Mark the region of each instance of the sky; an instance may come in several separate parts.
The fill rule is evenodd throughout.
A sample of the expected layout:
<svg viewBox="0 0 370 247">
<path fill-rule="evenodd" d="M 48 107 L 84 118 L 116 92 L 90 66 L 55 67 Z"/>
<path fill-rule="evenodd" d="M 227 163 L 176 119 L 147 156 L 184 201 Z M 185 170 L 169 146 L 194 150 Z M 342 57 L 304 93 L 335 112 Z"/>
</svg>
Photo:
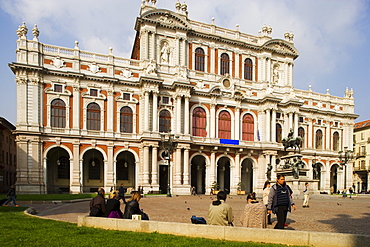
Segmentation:
<svg viewBox="0 0 370 247">
<path fill-rule="evenodd" d="M 300 55 L 295 61 L 293 86 L 298 89 L 308 90 L 310 84 L 314 92 L 323 93 L 328 89 L 331 95 L 343 97 L 346 87 L 354 89 L 355 111 L 359 116 L 355 122 L 370 119 L 369 103 L 366 103 L 370 94 L 370 0 L 230 0 L 186 0 L 190 19 L 210 24 L 213 16 L 217 26 L 234 30 L 237 23 L 241 32 L 256 36 L 265 24 L 273 28 L 272 37 L 283 39 L 286 31 L 294 33 L 294 44 Z M 134 26 L 140 10 L 141 0 L 13 0 L 0 0 L 0 115 L 16 126 L 16 85 L 13 74 L 8 64 L 16 61 L 16 30 L 24 21 L 28 29 L 27 39 L 33 39 L 32 28 L 36 23 L 40 32 L 39 41 L 45 44 L 55 45 L 71 48 L 75 47 L 75 41 L 79 41 L 79 49 L 87 51 L 108 54 L 111 46 L 115 56 L 130 58 L 135 33 Z M 175 11 L 176 0 L 157 0 L 156 7 Z"/>
</svg>

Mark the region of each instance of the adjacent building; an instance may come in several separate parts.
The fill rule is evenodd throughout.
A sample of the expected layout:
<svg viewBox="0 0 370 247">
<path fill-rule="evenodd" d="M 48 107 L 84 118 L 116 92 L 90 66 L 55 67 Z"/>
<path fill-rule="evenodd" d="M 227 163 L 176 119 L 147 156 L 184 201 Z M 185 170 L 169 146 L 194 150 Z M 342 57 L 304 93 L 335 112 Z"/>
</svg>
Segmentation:
<svg viewBox="0 0 370 247">
<path fill-rule="evenodd" d="M 17 31 L 17 60 L 9 65 L 15 75 L 17 86 L 17 140 L 18 160 L 17 179 L 18 189 L 24 193 L 93 192 L 99 187 L 109 188 L 123 183 L 128 187 L 143 187 L 145 192 L 149 190 L 166 192 L 169 178 L 172 193 L 189 195 L 191 186 L 195 186 L 198 193 L 209 193 L 213 183 L 234 194 L 240 186 L 248 192 L 261 192 L 268 166 L 272 166 L 271 180 L 275 180 L 279 159 L 290 151 L 284 152 L 282 141 L 292 128 L 294 137 L 301 136 L 303 143 L 301 152 L 306 173 L 299 179 L 288 179 L 298 194 L 305 181 L 310 181 L 315 192 L 324 191 L 329 192 L 332 186 L 344 188 L 344 175 L 348 184 L 352 185 L 352 167 L 346 174 L 340 169 L 338 151 L 353 145 L 354 104 L 353 91 L 346 89 L 344 97 L 332 96 L 328 91 L 324 94 L 294 88 L 293 77 L 294 63 L 300 54 L 294 45 L 292 33 L 284 33 L 284 39 L 272 38 L 272 27 L 263 26 L 258 35 L 251 35 L 240 32 L 237 25 L 234 30 L 223 28 L 211 23 L 202 23 L 189 18 L 186 4 L 176 3 L 174 11 L 156 8 L 155 2 L 143 1 L 135 26 L 136 37 L 130 58 L 116 57 L 111 48 L 108 55 L 79 50 L 78 41 L 73 49 L 40 43 L 37 25 L 32 29 L 33 39 L 27 39 L 28 28 L 23 24 Z M 168 140 L 161 137 L 165 133 L 174 135 L 172 145 L 168 148 Z M 313 162 L 317 168 L 313 170 Z"/>
<path fill-rule="evenodd" d="M 16 153 L 16 147 L 15 136 L 12 132 L 15 130 L 15 126 L 8 121 L 4 118 L 0 116 L 0 193 L 5 193 L 9 190 L 11 185 L 15 184 L 16 180 L 16 170 L 17 166 Z"/>
<path fill-rule="evenodd" d="M 356 158 L 354 162 L 353 184 L 354 190 L 359 193 L 364 192 L 368 192 L 370 189 L 370 155 L 367 154 L 367 150 L 370 150 L 370 120 L 359 122 L 354 124 L 354 151 Z"/>
</svg>

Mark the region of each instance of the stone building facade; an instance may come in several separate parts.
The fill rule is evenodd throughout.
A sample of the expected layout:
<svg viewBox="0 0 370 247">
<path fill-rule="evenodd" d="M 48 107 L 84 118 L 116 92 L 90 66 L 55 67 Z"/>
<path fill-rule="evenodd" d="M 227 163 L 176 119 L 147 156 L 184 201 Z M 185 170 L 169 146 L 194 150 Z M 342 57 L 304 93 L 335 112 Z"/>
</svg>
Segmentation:
<svg viewBox="0 0 370 247">
<path fill-rule="evenodd" d="M 136 36 L 130 59 L 114 56 L 112 48 L 108 54 L 99 54 L 80 50 L 77 41 L 74 49 L 39 43 L 39 29 L 35 26 L 32 30 L 33 40 L 26 39 L 27 29 L 24 23 L 17 31 L 17 60 L 10 65 L 17 84 L 18 111 L 17 130 L 18 165 L 17 182 L 20 190 L 25 193 L 52 193 L 63 192 L 78 193 L 95 191 L 99 187 L 109 188 L 124 183 L 128 188 L 142 186 L 145 192 L 150 190 L 166 192 L 168 175 L 172 192 L 178 194 L 190 194 L 190 186 L 195 186 L 198 193 L 209 193 L 213 183 L 217 183 L 220 188 L 235 193 L 240 185 L 248 192 L 261 192 L 268 164 L 272 164 L 272 181 L 277 168 L 276 161 L 285 154 L 281 141 L 291 129 L 303 139 L 302 155 L 306 170 L 306 179 L 314 182 L 315 191 L 329 191 L 333 184 L 343 186 L 343 173 L 338 167 L 338 151 L 344 147 L 353 145 L 354 98 L 352 90 L 346 90 L 344 97 L 340 97 L 297 89 L 293 85 L 294 60 L 300 55 L 294 45 L 292 33 L 285 33 L 285 39 L 271 38 L 272 28 L 264 26 L 257 36 L 241 33 L 238 28 L 232 30 L 189 19 L 186 4 L 176 3 L 174 11 L 159 8 L 144 0 L 135 25 Z M 173 149 L 169 167 L 161 136 L 164 132 L 174 134 Z M 318 164 L 318 175 L 313 178 L 312 159 Z M 300 181 L 291 180 L 297 193 L 303 185 Z M 348 177 L 347 183 L 352 183 L 352 179 Z"/>
<path fill-rule="evenodd" d="M 16 180 L 16 162 L 17 164 L 16 155 L 16 144 L 15 140 L 16 138 L 13 132 L 15 130 L 15 126 L 8 121 L 4 118 L 0 116 L 0 193 L 6 193 L 10 189 L 11 185 L 15 184 Z"/>
<path fill-rule="evenodd" d="M 353 184 L 354 190 L 359 193 L 364 192 L 368 192 L 370 189 L 370 157 L 367 153 L 367 150 L 370 150 L 370 120 L 362 121 L 354 124 L 354 152 L 356 159 L 353 166 L 354 170 Z"/>
</svg>

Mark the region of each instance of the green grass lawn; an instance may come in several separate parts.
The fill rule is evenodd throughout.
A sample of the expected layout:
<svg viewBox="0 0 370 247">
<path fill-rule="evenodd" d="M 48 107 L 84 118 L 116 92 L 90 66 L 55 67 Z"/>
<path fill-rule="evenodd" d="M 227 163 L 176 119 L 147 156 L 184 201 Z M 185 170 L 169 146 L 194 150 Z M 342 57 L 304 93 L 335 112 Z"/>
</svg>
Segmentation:
<svg viewBox="0 0 370 247">
<path fill-rule="evenodd" d="M 198 246 L 206 247 L 209 246 L 243 246 L 247 247 L 256 246 L 264 246 L 277 247 L 286 245 L 262 244 L 249 242 L 247 243 L 224 241 L 211 240 L 202 238 L 192 238 L 154 233 L 142 233 L 106 230 L 84 227 L 79 227 L 75 224 L 50 220 L 25 215 L 23 212 L 26 208 L 22 207 L 0 207 L 0 221 L 2 224 L 0 239 L 1 246 L 49 246 L 120 246 Z"/>
</svg>

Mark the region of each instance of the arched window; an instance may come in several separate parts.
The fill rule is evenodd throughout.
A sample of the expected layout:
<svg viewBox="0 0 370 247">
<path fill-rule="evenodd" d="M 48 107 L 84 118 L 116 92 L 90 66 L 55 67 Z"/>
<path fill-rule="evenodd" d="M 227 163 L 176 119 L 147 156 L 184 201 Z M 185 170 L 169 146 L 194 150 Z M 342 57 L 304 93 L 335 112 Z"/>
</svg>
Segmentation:
<svg viewBox="0 0 370 247">
<path fill-rule="evenodd" d="M 90 130 L 100 130 L 101 118 L 100 106 L 96 103 L 90 103 L 87 107 L 87 129 Z"/>
<path fill-rule="evenodd" d="M 201 71 L 205 71 L 205 57 L 204 50 L 201 48 L 197 48 L 195 51 L 195 70 Z"/>
<path fill-rule="evenodd" d="M 242 140 L 250 141 L 254 141 L 254 119 L 252 115 L 250 114 L 246 114 L 243 116 L 242 123 Z"/>
<path fill-rule="evenodd" d="M 339 149 L 339 134 L 338 132 L 334 132 L 333 135 L 333 149 L 334 151 L 338 151 Z"/>
<path fill-rule="evenodd" d="M 159 132 L 161 132 L 168 133 L 171 129 L 171 115 L 169 111 L 167 110 L 162 110 L 159 115 Z"/>
<path fill-rule="evenodd" d="M 277 123 L 276 126 L 276 142 L 281 143 L 282 143 L 282 129 L 281 125 Z"/>
<path fill-rule="evenodd" d="M 323 134 L 321 130 L 317 130 L 316 133 L 315 139 L 316 143 L 316 149 L 322 149 L 323 147 Z"/>
<path fill-rule="evenodd" d="M 70 161 L 68 157 L 63 156 L 58 158 L 58 179 L 69 179 L 70 177 Z"/>
<path fill-rule="evenodd" d="M 253 76 L 253 64 L 251 59 L 250 58 L 246 58 L 244 61 L 244 79 L 247 80 L 252 80 Z"/>
<path fill-rule="evenodd" d="M 195 136 L 207 137 L 206 126 L 206 113 L 204 109 L 200 107 L 196 107 L 193 112 L 192 119 L 192 135 Z"/>
<path fill-rule="evenodd" d="M 123 107 L 122 107 L 120 111 L 120 131 L 123 133 L 132 133 L 133 131 L 133 113 L 131 108 L 127 106 Z"/>
<path fill-rule="evenodd" d="M 230 64 L 229 55 L 225 53 L 224 52 L 221 56 L 221 61 L 220 74 L 223 75 L 227 74 L 228 73 L 229 75 L 230 71 Z"/>
<path fill-rule="evenodd" d="M 299 127 L 298 130 L 298 137 L 299 135 L 302 139 L 302 142 L 301 147 L 305 147 L 305 131 L 303 127 Z"/>
<path fill-rule="evenodd" d="M 219 115 L 218 124 L 218 138 L 223 139 L 231 139 L 231 117 L 229 112 L 225 111 L 221 111 Z"/>
<path fill-rule="evenodd" d="M 51 103 L 51 127 L 61 128 L 65 128 L 66 126 L 66 109 L 64 101 L 60 99 L 54 99 Z"/>
</svg>

